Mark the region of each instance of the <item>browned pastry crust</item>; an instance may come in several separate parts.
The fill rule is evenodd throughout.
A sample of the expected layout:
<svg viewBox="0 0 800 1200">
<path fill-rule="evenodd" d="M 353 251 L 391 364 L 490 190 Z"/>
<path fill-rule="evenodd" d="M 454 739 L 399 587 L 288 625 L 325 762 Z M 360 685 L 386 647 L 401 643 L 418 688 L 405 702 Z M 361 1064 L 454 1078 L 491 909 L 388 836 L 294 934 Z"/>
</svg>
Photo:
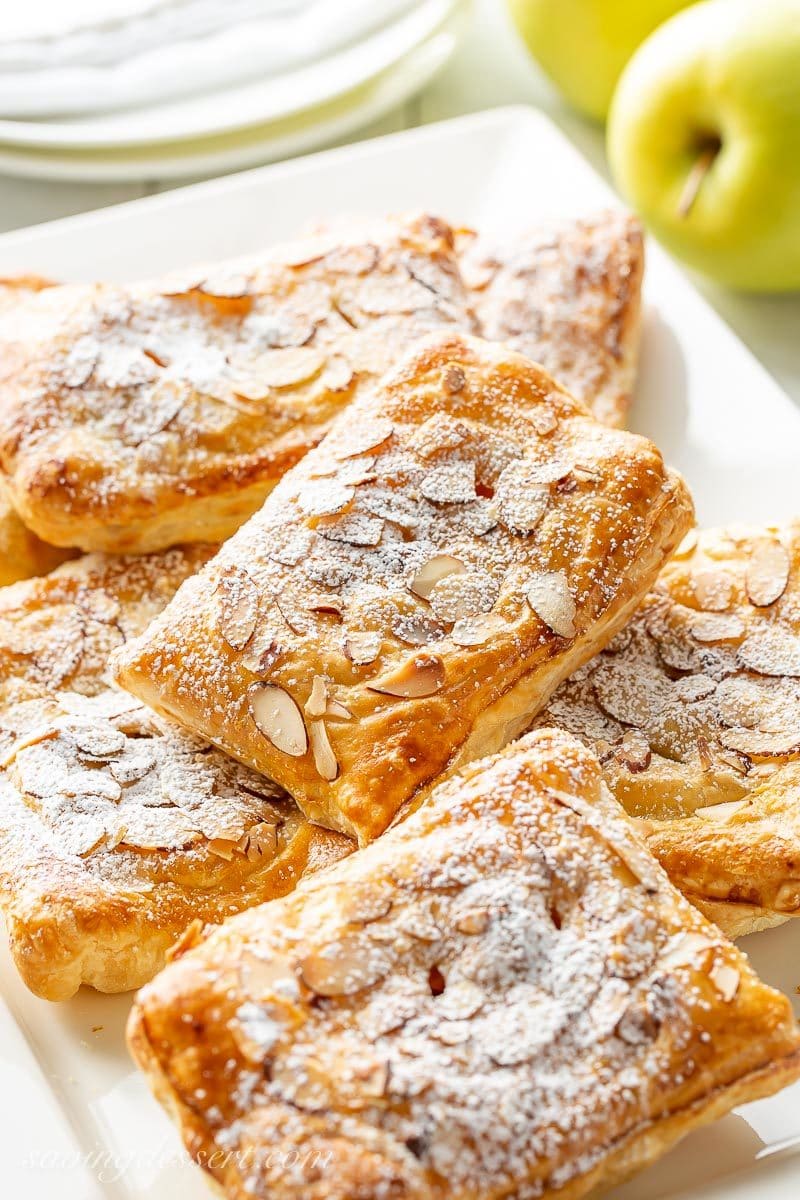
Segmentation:
<svg viewBox="0 0 800 1200">
<path fill-rule="evenodd" d="M 207 745 L 157 717 L 110 684 L 105 671 L 110 650 L 141 630 L 169 599 L 181 581 L 208 559 L 213 548 L 199 545 L 138 559 L 109 559 L 94 554 L 61 567 L 48 576 L 0 590 L 0 904 L 5 912 L 14 960 L 26 984 L 38 994 L 52 1000 L 68 998 L 84 982 L 106 991 L 123 991 L 147 981 L 163 963 L 166 950 L 194 919 L 217 921 L 247 905 L 286 893 L 303 874 L 351 851 L 349 840 L 312 828 L 280 790 Z"/>
<path fill-rule="evenodd" d="M 45 573 L 71 556 L 71 551 L 53 547 L 43 542 L 24 525 L 13 507 L 4 482 L 0 476 L 0 587 L 23 579 Z M 50 282 L 37 276 L 21 276 L 0 279 L 0 315 L 11 311 L 27 297 L 51 286 Z"/>
<path fill-rule="evenodd" d="M 405 800 L 449 765 L 494 751 L 520 732 L 557 684 L 608 639 L 634 608 L 691 522 L 691 502 L 685 487 L 648 440 L 603 427 L 538 367 L 506 348 L 458 335 L 439 335 L 412 354 L 369 395 L 356 402 L 323 443 L 284 479 L 262 509 L 182 591 L 145 636 L 121 649 L 114 666 L 119 682 L 156 709 L 203 735 L 286 788 L 311 819 L 366 841 L 382 833 Z"/>
<path fill-rule="evenodd" d="M 9 478 L 13 503 L 27 525 L 49 542 L 92 550 L 144 551 L 189 541 L 222 540 L 256 510 L 279 477 L 319 440 L 333 417 L 420 335 L 447 323 L 467 328 L 471 320 L 455 259 L 450 228 L 432 217 L 382 222 L 307 239 L 244 261 L 224 263 L 142 284 L 67 286 L 49 289 L 3 319 L 0 329 L 0 465 Z"/>
<path fill-rule="evenodd" d="M 613 210 L 592 217 L 540 226 L 514 239 L 467 235 L 461 244 L 460 265 L 465 283 L 471 288 L 482 336 L 505 341 L 538 363 L 590 408 L 597 419 L 614 426 L 622 426 L 630 403 L 638 359 L 644 247 L 641 225 L 633 215 Z"/>
<path fill-rule="evenodd" d="M 156 1094 L 177 1121 L 190 1153 L 230 1200 L 355 1200 L 370 1197 L 416 1200 L 577 1199 L 618 1181 L 659 1157 L 674 1141 L 737 1104 L 769 1094 L 800 1075 L 800 1036 L 787 999 L 759 981 L 746 959 L 672 887 L 604 786 L 598 762 L 579 742 L 559 731 L 540 731 L 441 784 L 418 812 L 365 850 L 299 886 L 291 896 L 245 913 L 184 943 L 177 959 L 137 997 L 129 1028 L 130 1045 Z"/>
<path fill-rule="evenodd" d="M 678 887 L 733 937 L 800 915 L 800 521 L 777 527 L 691 532 L 628 627 L 603 652 L 560 688 L 536 723 L 557 724 L 582 737 L 600 754 L 609 786 L 630 814 L 640 819 L 643 835 Z"/>
</svg>

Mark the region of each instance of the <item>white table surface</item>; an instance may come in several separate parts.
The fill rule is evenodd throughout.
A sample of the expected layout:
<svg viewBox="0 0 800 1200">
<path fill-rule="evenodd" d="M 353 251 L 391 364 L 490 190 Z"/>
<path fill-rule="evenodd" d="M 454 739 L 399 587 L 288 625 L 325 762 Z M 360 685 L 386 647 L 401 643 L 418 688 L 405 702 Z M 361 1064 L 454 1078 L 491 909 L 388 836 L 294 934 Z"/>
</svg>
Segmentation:
<svg viewBox="0 0 800 1200">
<path fill-rule="evenodd" d="M 606 176 L 602 130 L 573 114 L 562 103 L 530 59 L 509 23 L 503 0 L 474 0 L 474 19 L 470 31 L 444 72 L 418 97 L 378 123 L 365 128 L 357 137 L 368 137 L 503 104 L 528 103 L 544 110 L 598 169 Z M 756 297 L 734 293 L 697 279 L 703 293 L 800 406 L 800 295 Z M 38 182 L 0 175 L 0 232 L 99 207 L 166 189 L 177 184 L 160 184 L 158 180 L 143 180 L 139 183 L 106 185 Z M 546 163 L 541 166 L 546 180 Z"/>
</svg>

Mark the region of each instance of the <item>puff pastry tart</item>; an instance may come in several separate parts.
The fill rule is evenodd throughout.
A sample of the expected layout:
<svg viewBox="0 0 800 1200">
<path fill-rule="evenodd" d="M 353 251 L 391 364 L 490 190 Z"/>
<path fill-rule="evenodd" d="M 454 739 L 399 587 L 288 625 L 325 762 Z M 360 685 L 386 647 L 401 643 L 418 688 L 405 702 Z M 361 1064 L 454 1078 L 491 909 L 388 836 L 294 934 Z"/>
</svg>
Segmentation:
<svg viewBox="0 0 800 1200">
<path fill-rule="evenodd" d="M 447 766 L 493 751 L 521 732 L 558 682 L 609 638 L 628 617 L 691 521 L 691 503 L 685 487 L 648 440 L 603 427 L 538 367 L 506 348 L 454 334 L 437 336 L 413 353 L 370 394 L 357 401 L 322 444 L 286 476 L 262 509 L 180 593 L 142 638 L 122 647 L 115 666 L 118 681 L 154 708 L 192 728 L 286 788 L 312 820 L 367 841 L 382 832 L 406 800 Z"/>
<path fill-rule="evenodd" d="M 422 1200 L 484 1200 L 512 1196 L 577 1200 L 600 1186 L 610 1186 L 659 1157 L 677 1139 L 737 1104 L 771 1093 L 800 1075 L 800 1036 L 787 999 L 759 981 L 745 957 L 673 889 L 604 786 L 596 758 L 561 731 L 540 731 L 442 783 L 420 810 L 365 850 L 301 885 L 293 895 L 250 911 L 182 944 L 178 958 L 137 998 L 128 1030 L 132 1050 L 156 1094 L 177 1120 L 187 1147 L 231 1200 L 344 1200 L 381 1196 Z"/>
<path fill-rule="evenodd" d="M 534 229 L 513 240 L 466 236 L 461 246 L 461 275 L 472 290 L 481 333 L 485 338 L 503 340 L 544 366 L 546 370 L 583 401 L 599 420 L 618 427 L 623 424 L 630 401 L 637 367 L 644 254 L 642 230 L 635 216 L 612 210 L 590 218 L 562 222 Z"/>
<path fill-rule="evenodd" d="M 560 687 L 538 722 L 562 725 L 588 742 L 600 754 L 609 786 L 630 814 L 640 819 L 643 835 L 679 889 L 734 937 L 800 914 L 800 522 L 781 527 L 691 532 L 632 621 L 603 652 Z"/>
<path fill-rule="evenodd" d="M 61 567 L 47 577 L 0 590 L 0 904 L 5 912 L 14 960 L 28 987 L 52 1001 L 69 997 L 84 982 L 108 992 L 140 986 L 162 965 L 166 950 L 194 919 L 217 921 L 249 904 L 286 893 L 303 873 L 351 851 L 351 841 L 311 827 L 280 790 L 207 745 L 157 717 L 110 684 L 104 672 L 111 649 L 142 629 L 188 574 L 208 558 L 212 548 L 197 546 L 140 559 L 107 559 L 93 555 Z"/>
<path fill-rule="evenodd" d="M 222 539 L 257 509 L 280 475 L 319 440 L 333 416 L 419 336 L 443 324 L 469 325 L 470 320 L 448 227 L 434 218 L 420 217 L 317 236 L 267 252 L 255 259 L 218 265 L 142 284 L 69 286 L 50 289 L 3 319 L 0 329 L 0 465 L 9 478 L 14 505 L 27 525 L 48 542 L 91 550 L 148 551 L 179 543 Z"/>
</svg>

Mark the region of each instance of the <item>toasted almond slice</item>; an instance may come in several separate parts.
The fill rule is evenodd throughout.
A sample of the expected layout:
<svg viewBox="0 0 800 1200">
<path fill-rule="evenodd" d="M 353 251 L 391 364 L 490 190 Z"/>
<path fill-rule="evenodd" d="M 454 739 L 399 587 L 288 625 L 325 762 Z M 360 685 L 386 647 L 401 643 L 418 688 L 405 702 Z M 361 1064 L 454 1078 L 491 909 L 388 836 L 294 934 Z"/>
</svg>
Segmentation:
<svg viewBox="0 0 800 1200">
<path fill-rule="evenodd" d="M 727 609 L 730 605 L 733 593 L 733 580 L 728 571 L 709 569 L 696 572 L 692 577 L 692 585 L 695 596 L 702 610 L 710 612 L 721 612 Z"/>
<path fill-rule="evenodd" d="M 437 655 L 425 653 L 407 661 L 394 671 L 368 685 L 370 691 L 403 698 L 417 698 L 432 695 L 441 689 L 445 681 L 445 668 L 442 659 Z"/>
<path fill-rule="evenodd" d="M 452 623 L 460 619 L 474 617 L 491 609 L 497 597 L 498 588 L 489 573 L 477 570 L 471 570 L 465 572 L 453 573 L 438 581 L 429 595 L 429 602 L 437 618 L 444 623 Z"/>
<path fill-rule="evenodd" d="M 470 461 L 458 461 L 443 463 L 428 468 L 422 480 L 420 488 L 422 495 L 433 503 L 442 504 L 463 504 L 472 502 L 476 499 L 475 482 L 475 464 Z"/>
<path fill-rule="evenodd" d="M 574 622 L 576 614 L 576 604 L 570 592 L 567 578 L 562 571 L 544 571 L 530 576 L 527 582 L 526 599 L 530 607 L 551 630 L 559 636 L 567 638 L 575 636 L 576 630 Z"/>
<path fill-rule="evenodd" d="M 451 641 L 456 645 L 463 647 L 481 646 L 493 637 L 500 634 L 505 628 L 505 623 L 499 615 L 492 613 L 486 613 L 456 621 L 450 634 Z"/>
<path fill-rule="evenodd" d="M 321 381 L 324 387 L 331 392 L 338 392 L 346 390 L 350 386 L 355 374 L 351 364 L 343 355 L 332 355 L 328 360 Z"/>
<path fill-rule="evenodd" d="M 779 912 L 796 913 L 800 907 L 800 880 L 795 879 L 784 882 L 778 889 L 773 902 L 774 909 Z"/>
<path fill-rule="evenodd" d="M 307 606 L 310 612 L 329 614 L 341 617 L 344 612 L 344 605 L 343 601 L 335 596 L 322 596 L 308 601 Z"/>
<path fill-rule="evenodd" d="M 753 605 L 763 607 L 773 604 L 783 595 L 788 583 L 790 568 L 789 554 L 781 543 L 773 539 L 765 539 L 754 546 L 746 571 L 745 578 L 747 593 Z"/>
<path fill-rule="evenodd" d="M 217 623 L 222 636 L 231 648 L 238 651 L 243 650 L 252 637 L 257 622 L 258 612 L 258 589 L 254 581 L 246 571 L 232 565 L 224 571 L 218 582 L 216 590 L 219 600 Z"/>
<path fill-rule="evenodd" d="M 316 769 L 322 778 L 331 782 L 337 778 L 339 773 L 339 765 L 331 745 L 325 724 L 322 720 L 314 720 L 309 727 L 309 736 Z"/>
<path fill-rule="evenodd" d="M 277 825 L 270 822 L 260 822 L 248 830 L 247 837 L 246 856 L 250 862 L 257 862 L 267 857 L 273 857 L 277 851 L 278 844 L 277 831 Z"/>
<path fill-rule="evenodd" d="M 398 613 L 392 621 L 392 631 L 398 639 L 408 645 L 417 646 L 427 645 L 444 637 L 446 632 L 444 626 L 426 612 Z"/>
<path fill-rule="evenodd" d="M 549 486 L 538 482 L 531 478 L 531 472 L 536 466 L 522 459 L 511 463 L 504 469 L 497 483 L 495 497 L 501 519 L 508 528 L 519 533 L 529 533 L 535 530 L 545 515 L 550 502 Z"/>
<path fill-rule="evenodd" d="M 223 838 L 212 838 L 207 843 L 209 852 L 229 862 L 233 859 L 237 847 L 237 843 Z"/>
<path fill-rule="evenodd" d="M 344 654 L 354 665 L 361 666 L 370 664 L 378 658 L 382 648 L 382 636 L 374 631 L 350 631 L 345 636 L 343 643 Z"/>
<path fill-rule="evenodd" d="M 345 459 L 362 455 L 381 447 L 391 436 L 394 430 L 394 424 L 387 418 L 378 417 L 347 428 L 343 447 L 336 452 L 339 459 Z"/>
<path fill-rule="evenodd" d="M 250 283 L 246 275 L 240 273 L 220 271 L 217 275 L 205 279 L 197 284 L 196 290 L 202 294 L 212 298 L 231 299 L 242 299 L 249 295 L 250 289 Z"/>
<path fill-rule="evenodd" d="M 648 740 L 640 730 L 627 730 L 615 752 L 615 758 L 633 774 L 643 772 L 651 765 L 652 753 Z"/>
<path fill-rule="evenodd" d="M 327 516 L 336 514 L 342 511 L 353 501 L 355 494 L 353 485 L 343 483 L 335 477 L 321 477 L 304 481 L 297 496 L 297 503 L 306 516 Z"/>
<path fill-rule="evenodd" d="M 741 637 L 745 630 L 744 622 L 735 614 L 711 613 L 699 612 L 693 617 L 691 625 L 691 635 L 697 641 L 705 643 L 732 640 Z"/>
<path fill-rule="evenodd" d="M 475 935 L 483 933 L 488 928 L 490 921 L 490 914 L 487 908 L 475 908 L 465 912 L 455 920 L 455 928 L 460 932 L 469 935 Z"/>
<path fill-rule="evenodd" d="M 715 947 L 715 943 L 706 935 L 694 932 L 684 932 L 675 935 L 668 943 L 658 962 L 659 967 L 699 966 L 702 958 L 707 952 Z"/>
<path fill-rule="evenodd" d="M 258 728 L 277 749 L 293 757 L 302 757 L 308 750 L 308 737 L 300 708 L 292 697 L 282 688 L 276 685 L 255 683 L 249 688 L 248 693 L 251 714 Z"/>
<path fill-rule="evenodd" d="M 466 375 L 462 368 L 456 364 L 451 364 L 446 369 L 443 376 L 443 384 L 446 391 L 451 394 L 456 394 L 463 390 L 466 383 Z"/>
<path fill-rule="evenodd" d="M 325 357 L 315 348 L 304 344 L 272 349 L 259 356 L 253 363 L 250 373 L 252 380 L 267 388 L 284 388 L 308 381 L 318 374 L 325 363 Z"/>
<path fill-rule="evenodd" d="M 391 964 L 389 954 L 366 933 L 345 936 L 326 946 L 305 953 L 298 963 L 300 975 L 305 985 L 318 995 L 333 997 L 351 995 L 375 984 L 387 974 Z"/>
<path fill-rule="evenodd" d="M 339 701 L 334 699 L 329 699 L 326 708 L 326 714 L 328 717 L 346 720 L 352 719 L 353 715 L 351 711 L 343 704 Z"/>
<path fill-rule="evenodd" d="M 737 813 L 748 806 L 748 800 L 734 800 L 712 805 L 698 807 L 694 811 L 693 815 L 705 820 L 709 820 L 723 824 L 727 823 Z"/>
<path fill-rule="evenodd" d="M 327 681 L 320 675 L 313 676 L 311 692 L 308 699 L 305 704 L 304 709 L 305 713 L 310 717 L 315 718 L 321 717 L 325 714 L 327 705 Z"/>
<path fill-rule="evenodd" d="M 709 977 L 724 1002 L 731 1002 L 735 997 L 738 991 L 740 983 L 740 973 L 735 967 L 725 963 L 716 963 L 709 973 Z"/>
<path fill-rule="evenodd" d="M 421 598 L 427 600 L 436 585 L 440 580 L 453 573 L 461 573 L 466 571 L 466 566 L 459 558 L 446 554 L 439 554 L 428 560 L 417 570 L 409 586 L 410 590 Z"/>
<path fill-rule="evenodd" d="M 775 624 L 760 627 L 749 634 L 738 648 L 737 657 L 744 666 L 762 675 L 800 677 L 800 636 L 784 626 Z"/>
<path fill-rule="evenodd" d="M 69 731 L 79 751 L 92 759 L 107 760 L 117 755 L 124 750 L 126 743 L 125 735 L 112 725 L 105 722 L 98 722 L 88 725 L 84 725 Z"/>
<path fill-rule="evenodd" d="M 776 758 L 784 758 L 800 753 L 800 725 L 793 731 L 766 732 L 745 728 L 725 729 L 719 736 L 720 743 L 727 748 L 746 755 L 753 760 Z"/>
</svg>

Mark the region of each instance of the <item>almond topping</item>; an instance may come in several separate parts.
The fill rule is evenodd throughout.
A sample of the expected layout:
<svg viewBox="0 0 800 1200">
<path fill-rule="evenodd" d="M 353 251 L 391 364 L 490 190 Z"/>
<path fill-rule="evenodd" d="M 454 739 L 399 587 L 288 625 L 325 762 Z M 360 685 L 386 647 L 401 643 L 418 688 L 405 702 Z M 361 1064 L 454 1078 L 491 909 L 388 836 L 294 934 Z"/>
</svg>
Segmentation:
<svg viewBox="0 0 800 1200">
<path fill-rule="evenodd" d="M 488 909 L 473 909 L 462 914 L 455 922 L 456 928 L 459 932 L 469 935 L 475 935 L 483 933 L 487 929 L 490 922 L 490 915 Z"/>
<path fill-rule="evenodd" d="M 745 578 L 747 593 L 753 605 L 763 607 L 773 604 L 783 595 L 788 583 L 790 564 L 789 556 L 783 545 L 775 540 L 763 540 L 754 547 L 746 571 Z"/>
<path fill-rule="evenodd" d="M 443 380 L 445 390 L 451 394 L 455 394 L 463 390 L 466 382 L 466 376 L 462 368 L 457 365 L 453 364 L 445 369 Z"/>
<path fill-rule="evenodd" d="M 488 613 L 456 621 L 450 635 L 451 641 L 456 645 L 463 647 L 469 647 L 483 645 L 493 637 L 500 634 L 505 629 L 505 623 L 498 614 Z"/>
<path fill-rule="evenodd" d="M 347 632 L 343 644 L 343 650 L 346 657 L 357 666 L 367 665 L 377 660 L 382 648 L 382 638 L 379 633 L 371 631 L 357 632 Z"/>
<path fill-rule="evenodd" d="M 389 970 L 390 962 L 388 955 L 367 935 L 362 934 L 344 937 L 320 949 L 306 953 L 298 964 L 301 977 L 306 986 L 318 995 L 327 996 L 338 996 L 351 995 L 376 983 L 384 977 Z"/>
<path fill-rule="evenodd" d="M 238 651 L 243 650 L 253 636 L 258 616 L 258 588 L 247 572 L 236 567 L 228 567 L 219 579 L 216 590 L 219 597 L 218 626 L 221 634 L 231 648 Z"/>
<path fill-rule="evenodd" d="M 761 627 L 742 642 L 738 649 L 737 655 L 740 662 L 746 667 L 762 675 L 800 677 L 800 637 L 786 627 L 778 625 L 770 625 Z"/>
<path fill-rule="evenodd" d="M 725 963 L 717 963 L 710 972 L 709 977 L 725 1003 L 732 1001 L 738 992 L 740 981 L 740 973 L 735 967 Z"/>
<path fill-rule="evenodd" d="M 382 446 L 391 436 L 394 430 L 393 422 L 386 418 L 377 417 L 373 419 L 348 428 L 343 448 L 337 454 L 337 458 L 344 459 L 365 454 Z"/>
<path fill-rule="evenodd" d="M 722 824 L 726 823 L 742 809 L 748 807 L 748 800 L 735 800 L 696 808 L 693 815 L 703 819 L 715 821 Z"/>
<path fill-rule="evenodd" d="M 733 591 L 733 581 L 728 571 L 704 570 L 692 575 L 692 586 L 699 605 L 703 611 L 720 612 L 728 608 L 731 602 Z"/>
<path fill-rule="evenodd" d="M 283 689 L 275 685 L 265 684 L 252 684 L 248 692 L 251 715 L 260 730 L 277 749 L 293 757 L 302 757 L 308 750 L 308 739 L 301 711 L 293 698 Z"/>
<path fill-rule="evenodd" d="M 307 715 L 313 718 L 319 718 L 325 714 L 327 705 L 327 684 L 324 678 L 318 674 L 313 677 L 311 692 L 308 699 L 305 704 L 304 709 Z"/>
<path fill-rule="evenodd" d="M 776 757 L 788 757 L 800 753 L 800 726 L 793 731 L 765 732 L 749 729 L 726 729 L 719 737 L 720 743 L 724 746 L 754 759 L 766 759 Z"/>
<path fill-rule="evenodd" d="M 490 610 L 497 596 L 497 587 L 490 575 L 481 571 L 473 570 L 448 575 L 436 584 L 429 595 L 429 602 L 437 618 L 445 623 L 452 623 L 459 619 L 473 617 Z"/>
<path fill-rule="evenodd" d="M 332 782 L 339 776 L 339 765 L 331 745 L 325 724 L 320 720 L 314 720 L 309 727 L 309 734 L 313 756 L 316 768 L 321 777 L 327 781 Z"/>
<path fill-rule="evenodd" d="M 266 389 L 289 387 L 309 380 L 319 373 L 325 362 L 324 356 L 313 347 L 301 345 L 273 349 L 262 354 L 253 362 L 247 386 L 250 393 L 255 383 Z"/>
<path fill-rule="evenodd" d="M 696 547 L 698 542 L 698 534 L 696 529 L 691 529 L 684 537 L 676 549 L 673 554 L 673 558 L 678 559 L 688 558 L 692 554 Z"/>
<path fill-rule="evenodd" d="M 704 643 L 731 640 L 741 637 L 745 630 L 744 622 L 735 614 L 708 613 L 700 612 L 694 616 L 691 626 L 692 637 L 697 641 Z"/>
<path fill-rule="evenodd" d="M 676 935 L 671 939 L 659 960 L 659 967 L 677 967 L 685 965 L 698 965 L 696 959 L 714 947 L 715 943 L 704 934 L 692 932 L 684 932 Z"/>
<path fill-rule="evenodd" d="M 576 614 L 575 602 L 569 590 L 567 578 L 562 571 L 547 571 L 532 575 L 527 582 L 526 598 L 529 605 L 536 614 L 553 632 L 562 637 L 573 637 L 576 632 L 574 621 Z"/>
<path fill-rule="evenodd" d="M 351 711 L 343 704 L 339 701 L 334 699 L 329 699 L 326 706 L 326 716 L 333 718 L 347 720 L 352 719 L 353 715 Z"/>
<path fill-rule="evenodd" d="M 455 573 L 461 573 L 466 571 L 465 564 L 459 559 L 447 554 L 441 554 L 433 557 L 423 564 L 416 572 L 409 586 L 412 592 L 423 599 L 427 600 L 437 583 L 448 575 Z"/>
<path fill-rule="evenodd" d="M 646 737 L 638 730 L 628 730 L 624 735 L 620 744 L 615 751 L 615 758 L 633 774 L 643 772 L 650 766 L 652 755 L 649 743 Z"/>
<path fill-rule="evenodd" d="M 535 476 L 537 465 L 523 460 L 519 460 L 511 463 L 504 469 L 497 483 L 495 496 L 501 519 L 508 528 L 520 533 L 529 533 L 535 530 L 544 516 L 550 501 L 549 486 L 536 481 Z"/>
<path fill-rule="evenodd" d="M 369 690 L 379 693 L 403 698 L 417 698 L 432 695 L 441 689 L 445 681 L 445 668 L 442 659 L 436 654 L 418 656 L 404 663 L 395 671 L 368 685 Z"/>
</svg>

